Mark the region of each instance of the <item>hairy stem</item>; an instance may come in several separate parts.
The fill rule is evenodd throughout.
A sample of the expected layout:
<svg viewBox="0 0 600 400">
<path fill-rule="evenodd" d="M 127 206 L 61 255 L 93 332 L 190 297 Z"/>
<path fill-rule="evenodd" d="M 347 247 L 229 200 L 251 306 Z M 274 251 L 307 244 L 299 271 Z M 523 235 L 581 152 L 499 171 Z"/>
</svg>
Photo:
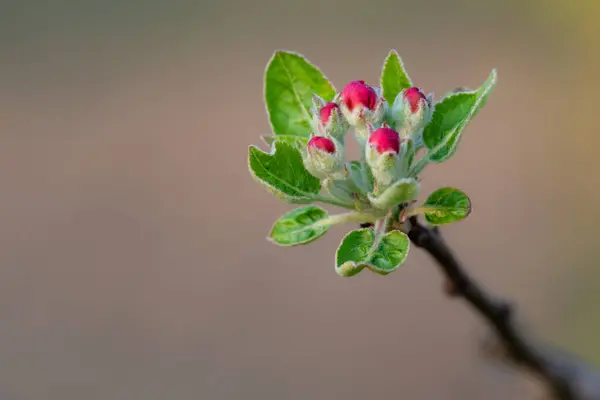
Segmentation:
<svg viewBox="0 0 600 400">
<path fill-rule="evenodd" d="M 358 212 L 350 212 L 342 214 L 333 215 L 323 220 L 318 223 L 320 225 L 331 225 L 345 223 L 372 223 L 377 221 L 377 217 L 370 214 L 366 214 Z"/>
<path fill-rule="evenodd" d="M 412 166 L 409 172 L 409 176 L 414 178 L 418 176 L 427 165 L 430 161 L 426 154 L 424 155 Z"/>
<path fill-rule="evenodd" d="M 354 204 L 350 204 L 339 200 L 329 196 L 317 195 L 313 197 L 314 201 L 315 201 L 332 205 L 344 208 L 351 209 L 354 207 Z"/>
</svg>

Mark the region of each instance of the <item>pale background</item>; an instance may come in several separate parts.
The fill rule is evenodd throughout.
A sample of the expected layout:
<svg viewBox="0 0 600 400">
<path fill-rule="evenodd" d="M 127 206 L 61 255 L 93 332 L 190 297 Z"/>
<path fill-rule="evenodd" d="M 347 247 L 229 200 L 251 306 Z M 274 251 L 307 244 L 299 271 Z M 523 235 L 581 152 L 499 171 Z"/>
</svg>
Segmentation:
<svg viewBox="0 0 600 400">
<path fill-rule="evenodd" d="M 478 86 L 496 66 L 500 84 L 469 129 L 458 153 L 449 163 L 426 170 L 424 186 L 426 192 L 445 184 L 459 187 L 471 195 L 475 210 L 468 220 L 443 230 L 460 257 L 486 286 L 517 301 L 531 328 L 549 340 L 600 364 L 599 257 L 597 252 L 600 229 L 600 136 L 597 107 L 600 3 L 596 1 L 528 1 L 436 0 L 257 1 L 1 0 L 0 13 L 0 400 L 324 399 L 529 399 L 531 392 L 520 376 L 481 360 L 477 342 L 485 331 L 469 308 L 442 296 L 440 275 L 427 256 L 415 248 L 402 270 L 384 278 L 367 272 L 348 280 L 335 275 L 332 257 L 345 228 L 335 229 L 309 248 L 280 249 L 263 240 L 274 220 L 289 208 L 252 181 L 246 167 L 246 147 L 270 131 L 262 101 L 262 73 L 275 48 L 299 51 L 323 69 L 338 88 L 357 78 L 375 84 L 383 59 L 391 47 L 398 49 L 416 83 L 439 96 L 458 85 Z"/>
</svg>

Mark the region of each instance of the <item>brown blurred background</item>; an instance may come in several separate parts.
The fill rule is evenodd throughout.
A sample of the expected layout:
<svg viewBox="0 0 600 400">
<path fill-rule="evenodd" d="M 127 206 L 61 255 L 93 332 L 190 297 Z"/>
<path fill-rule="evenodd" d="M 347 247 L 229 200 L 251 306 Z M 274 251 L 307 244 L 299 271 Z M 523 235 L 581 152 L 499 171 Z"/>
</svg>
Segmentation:
<svg viewBox="0 0 600 400">
<path fill-rule="evenodd" d="M 600 134 L 597 123 L 600 5 L 598 1 L 521 0 L 323 1 L 0 0 L 0 400 L 325 399 L 530 399 L 529 386 L 522 376 L 482 361 L 477 349 L 484 327 L 465 305 L 443 298 L 439 274 L 426 255 L 415 249 L 401 271 L 384 278 L 366 272 L 352 279 L 340 279 L 333 270 L 333 255 L 346 227 L 337 228 L 308 248 L 280 249 L 263 240 L 274 220 L 288 207 L 251 180 L 246 168 L 246 147 L 270 131 L 262 101 L 262 71 L 275 48 L 298 50 L 322 68 L 338 89 L 352 79 L 376 83 L 382 62 L 390 48 L 398 49 L 416 83 L 439 96 L 459 85 L 475 87 L 497 66 L 500 85 L 469 128 L 458 154 L 446 164 L 426 170 L 424 192 L 451 184 L 471 194 L 475 209 L 469 220 L 444 229 L 448 240 L 475 275 L 491 289 L 515 300 L 531 328 L 546 339 L 600 364 L 600 257 L 597 252 L 600 217 Z"/>
</svg>

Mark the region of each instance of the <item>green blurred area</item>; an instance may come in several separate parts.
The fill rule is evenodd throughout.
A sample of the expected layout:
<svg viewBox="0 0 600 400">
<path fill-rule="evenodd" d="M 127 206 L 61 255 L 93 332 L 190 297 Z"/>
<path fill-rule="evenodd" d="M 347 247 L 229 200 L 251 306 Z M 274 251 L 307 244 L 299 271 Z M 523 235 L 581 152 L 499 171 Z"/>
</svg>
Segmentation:
<svg viewBox="0 0 600 400">
<path fill-rule="evenodd" d="M 426 255 L 412 251 L 405 269 L 384 278 L 369 275 L 343 280 L 333 270 L 333 254 L 345 230 L 334 230 L 309 248 L 279 249 L 263 240 L 273 221 L 288 208 L 253 182 L 246 169 L 247 146 L 270 132 L 262 99 L 262 73 L 274 49 L 283 48 L 301 52 L 322 69 L 338 88 L 353 79 L 375 82 L 388 49 L 397 48 L 415 82 L 438 97 L 458 86 L 476 87 L 497 67 L 500 85 L 466 132 L 458 154 L 446 164 L 429 168 L 423 182 L 425 193 L 450 184 L 468 192 L 475 208 L 468 220 L 444 230 L 460 257 L 488 288 L 518 301 L 523 317 L 544 337 L 600 365 L 600 322 L 595 302 L 599 299 L 600 258 L 595 251 L 600 222 L 599 145 L 596 111 L 600 54 L 598 46 L 600 9 L 598 1 L 511 0 L 343 1 L 239 1 L 0 0 L 0 178 L 4 195 L 0 207 L 0 318 L 5 322 L 0 334 L 0 396 L 4 399 L 210 399 L 403 398 L 487 399 L 528 398 L 520 377 L 492 368 L 475 353 L 478 323 L 472 312 L 442 296 L 439 276 Z"/>
</svg>

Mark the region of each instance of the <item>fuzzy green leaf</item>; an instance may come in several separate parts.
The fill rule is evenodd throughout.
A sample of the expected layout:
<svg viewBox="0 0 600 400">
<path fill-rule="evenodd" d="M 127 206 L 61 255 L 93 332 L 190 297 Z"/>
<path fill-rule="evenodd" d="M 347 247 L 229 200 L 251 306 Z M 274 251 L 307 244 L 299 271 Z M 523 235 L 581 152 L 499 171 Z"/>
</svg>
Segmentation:
<svg viewBox="0 0 600 400">
<path fill-rule="evenodd" d="M 306 206 L 291 211 L 285 214 L 276 221 L 272 228 L 268 239 L 274 243 L 281 246 L 293 246 L 307 244 L 323 236 L 327 231 L 329 226 L 323 223 L 328 217 L 327 212 L 322 208 L 315 206 Z"/>
<path fill-rule="evenodd" d="M 275 142 L 275 145 L 271 153 L 264 152 L 255 146 L 250 146 L 248 162 L 250 171 L 255 180 L 262 184 L 272 193 L 284 201 L 291 203 L 297 203 L 301 204 L 311 202 L 315 195 L 319 193 L 321 188 L 320 181 L 309 173 L 304 166 L 301 155 L 297 149 L 283 142 Z"/>
<path fill-rule="evenodd" d="M 455 153 L 465 127 L 484 105 L 495 86 L 497 81 L 497 73 L 494 69 L 484 84 L 477 91 L 460 92 L 449 95 L 436 104 L 431 121 L 426 127 L 423 133 L 423 139 L 426 146 L 429 150 L 428 159 L 434 162 L 440 163 L 448 159 Z"/>
<path fill-rule="evenodd" d="M 446 187 L 437 190 L 431 194 L 424 204 L 422 209 L 426 220 L 430 225 L 444 225 L 464 219 L 471 213 L 471 202 L 468 196 L 463 192 L 457 189 L 450 187 Z"/>
<path fill-rule="evenodd" d="M 419 193 L 419 184 L 415 179 L 409 178 L 403 179 L 396 182 L 384 191 L 380 196 L 376 197 L 368 196 L 372 204 L 376 207 L 382 209 L 386 209 L 393 206 L 416 199 Z"/>
<path fill-rule="evenodd" d="M 326 193 L 328 193 L 332 198 L 336 199 L 345 203 L 352 204 L 357 200 L 354 194 L 358 189 L 353 181 L 348 179 L 338 180 L 327 178 L 322 181 L 322 187 Z"/>
<path fill-rule="evenodd" d="M 382 70 L 381 81 L 381 87 L 383 91 L 383 96 L 387 102 L 391 105 L 399 93 L 403 90 L 412 87 L 413 85 L 405 69 L 401 58 L 395 50 L 391 50 L 386 59 Z"/>
<path fill-rule="evenodd" d="M 383 275 L 389 274 L 398 268 L 406 259 L 410 245 L 410 241 L 407 235 L 400 231 L 395 230 L 387 233 L 382 237 L 377 247 L 371 254 L 369 268 L 373 271 Z"/>
<path fill-rule="evenodd" d="M 360 229 L 349 232 L 343 239 L 336 253 L 336 270 L 339 275 L 347 277 L 355 275 L 367 268 L 379 274 L 385 275 L 397 269 L 405 260 L 409 250 L 409 239 L 405 233 L 398 231 L 392 231 L 385 234 L 381 237 L 377 244 L 375 243 L 376 239 L 372 229 Z"/>
<path fill-rule="evenodd" d="M 286 135 L 275 135 L 271 136 L 261 136 L 261 138 L 267 145 L 272 146 L 274 142 L 282 142 L 290 145 L 302 152 L 305 152 L 308 141 L 308 138 L 298 136 Z"/>
<path fill-rule="evenodd" d="M 309 111 L 313 101 L 312 95 L 316 94 L 327 101 L 331 101 L 336 93 L 333 86 L 319 69 L 302 56 L 296 53 L 284 51 L 276 51 L 268 64 L 265 75 L 265 102 L 271 125 L 274 133 L 278 134 L 308 137 L 311 131 L 311 124 L 312 117 Z"/>
<path fill-rule="evenodd" d="M 360 190 L 366 193 L 373 191 L 374 179 L 370 170 L 367 166 L 363 164 L 359 161 L 352 161 L 347 164 L 349 173 L 351 178 L 356 184 Z"/>
<path fill-rule="evenodd" d="M 336 253 L 336 271 L 339 275 L 347 277 L 354 276 L 363 270 L 368 264 L 368 259 L 370 255 L 370 251 L 374 242 L 374 234 L 372 229 L 360 229 L 349 232 L 343 239 Z"/>
</svg>

